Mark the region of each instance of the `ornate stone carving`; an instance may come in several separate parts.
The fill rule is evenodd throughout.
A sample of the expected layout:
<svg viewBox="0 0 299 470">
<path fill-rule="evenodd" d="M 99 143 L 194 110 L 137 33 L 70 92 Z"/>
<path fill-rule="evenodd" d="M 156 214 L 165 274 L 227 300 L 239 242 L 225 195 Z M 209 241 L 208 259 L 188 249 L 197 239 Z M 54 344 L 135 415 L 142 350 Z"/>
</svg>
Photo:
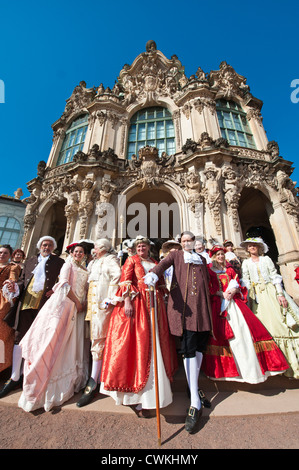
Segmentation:
<svg viewBox="0 0 299 470">
<path fill-rule="evenodd" d="M 262 127 L 263 119 L 261 114 L 260 109 L 254 108 L 250 108 L 247 113 L 246 116 L 248 121 L 251 121 L 249 120 L 254 119 L 259 123 L 260 127 Z"/>
<path fill-rule="evenodd" d="M 146 102 L 157 102 L 160 95 L 167 96 L 175 94 L 179 89 L 179 80 L 182 75 L 182 65 L 175 55 L 171 60 L 167 60 L 156 48 L 155 43 L 152 41 L 145 52 L 141 54 L 131 67 L 127 63 L 121 71 L 118 81 L 124 92 L 124 104 L 129 105 L 137 100 Z"/>
<path fill-rule="evenodd" d="M 203 198 L 201 195 L 201 186 L 200 182 L 199 175 L 194 172 L 192 172 L 186 175 L 185 184 L 187 190 L 188 196 L 188 202 L 192 211 L 195 212 L 196 206 L 198 203 L 202 202 Z"/>
<path fill-rule="evenodd" d="M 241 196 L 241 189 L 240 180 L 236 172 L 232 167 L 229 166 L 222 169 L 222 176 L 224 180 L 224 185 L 223 189 L 224 193 L 224 198 L 227 205 L 228 215 L 232 218 L 233 224 L 234 229 L 238 232 L 240 231 L 239 217 L 238 212 L 239 200 Z"/>
<path fill-rule="evenodd" d="M 66 105 L 65 110 L 61 118 L 63 120 L 71 114 L 74 114 L 81 111 L 93 101 L 95 97 L 96 93 L 95 89 L 91 88 L 87 89 L 85 81 L 81 81 L 78 86 L 76 86 L 70 98 L 66 101 Z"/>
<path fill-rule="evenodd" d="M 194 153 L 196 151 L 197 147 L 197 143 L 190 138 L 189 137 L 186 141 L 186 142 L 182 147 L 182 152 L 185 154 L 190 153 Z"/>
<path fill-rule="evenodd" d="M 103 179 L 99 193 L 99 198 L 96 204 L 96 208 L 95 213 L 98 217 L 96 228 L 96 238 L 102 238 L 103 234 L 107 232 L 108 228 L 107 226 L 105 232 L 105 228 L 106 224 L 108 224 L 107 220 L 113 221 L 114 213 L 113 207 L 110 203 L 111 198 L 113 194 L 117 189 L 115 185 L 111 183 L 111 181 L 107 179 Z"/>
<path fill-rule="evenodd" d="M 281 203 L 285 209 L 287 213 L 293 217 L 296 224 L 297 229 L 299 229 L 299 206 L 298 191 L 296 187 L 296 183 L 291 180 L 285 172 L 279 170 L 277 173 L 277 183 L 278 187 L 279 199 Z"/>
<path fill-rule="evenodd" d="M 40 161 L 38 164 L 37 169 L 37 173 L 38 177 L 43 178 L 45 174 L 46 166 L 46 162 L 44 161 Z"/>
<path fill-rule="evenodd" d="M 78 211 L 80 222 L 80 237 L 81 239 L 85 237 L 89 219 L 94 207 L 93 194 L 95 190 L 96 186 L 96 181 L 89 178 L 86 178 L 83 182 L 80 197 L 80 201 L 78 207 Z"/>
<path fill-rule="evenodd" d="M 267 151 L 270 155 L 272 159 L 279 157 L 279 147 L 277 142 L 275 141 L 269 141 L 267 145 Z"/>
<path fill-rule="evenodd" d="M 139 184 L 141 185 L 142 189 L 147 188 L 151 188 L 160 184 L 162 180 L 159 177 L 159 168 L 157 163 L 158 159 L 158 149 L 150 146 L 146 146 L 139 150 L 139 159 L 141 163 L 138 173 L 139 173 Z"/>
<path fill-rule="evenodd" d="M 246 78 L 236 73 L 234 69 L 224 61 L 220 63 L 219 71 L 211 71 L 209 75 L 209 80 L 212 87 L 221 90 L 221 95 L 227 99 L 231 99 L 235 96 L 242 96 L 249 91 L 249 87 L 246 83 Z"/>
<path fill-rule="evenodd" d="M 209 165 L 203 172 L 206 178 L 203 193 L 208 206 L 214 219 L 215 226 L 217 234 L 221 235 L 222 230 L 221 221 L 221 195 L 220 190 L 219 181 L 221 177 L 221 170 L 214 165 Z"/>
</svg>

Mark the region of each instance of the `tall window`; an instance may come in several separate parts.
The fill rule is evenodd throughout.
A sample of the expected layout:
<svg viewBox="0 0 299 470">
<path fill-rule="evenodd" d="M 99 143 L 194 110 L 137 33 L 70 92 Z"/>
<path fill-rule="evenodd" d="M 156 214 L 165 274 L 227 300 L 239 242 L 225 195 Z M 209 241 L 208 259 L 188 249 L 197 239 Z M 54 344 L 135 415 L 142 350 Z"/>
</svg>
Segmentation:
<svg viewBox="0 0 299 470">
<path fill-rule="evenodd" d="M 59 156 L 57 162 L 57 166 L 60 165 L 71 162 L 74 156 L 78 151 L 82 150 L 88 126 L 88 114 L 80 116 L 74 120 L 68 129 L 65 136 Z"/>
<path fill-rule="evenodd" d="M 237 102 L 222 100 L 223 99 L 216 101 L 216 106 L 218 118 L 222 136 L 223 138 L 227 139 L 230 145 L 253 148 L 256 148 L 254 141 L 253 136 L 250 130 L 249 125 L 246 118 L 246 114 Z"/>
<path fill-rule="evenodd" d="M 160 107 L 152 107 L 138 111 L 132 118 L 129 132 L 127 158 L 130 160 L 133 154 L 138 155 L 139 149 L 147 145 L 155 147 L 159 150 L 160 157 L 163 151 L 170 155 L 175 154 L 175 138 L 174 127 L 171 114 L 166 108 Z"/>
<path fill-rule="evenodd" d="M 19 222 L 14 218 L 13 217 L 1 216 L 0 219 L 0 245 L 7 244 L 8 244 L 13 248 L 15 248 L 17 244 L 21 230 L 21 228 Z"/>
</svg>

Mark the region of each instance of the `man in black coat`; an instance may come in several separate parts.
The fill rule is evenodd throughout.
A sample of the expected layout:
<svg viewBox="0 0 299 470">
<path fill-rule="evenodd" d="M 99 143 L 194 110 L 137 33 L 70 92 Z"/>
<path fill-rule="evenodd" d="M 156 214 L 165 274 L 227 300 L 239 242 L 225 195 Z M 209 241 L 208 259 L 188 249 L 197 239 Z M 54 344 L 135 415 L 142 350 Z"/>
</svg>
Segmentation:
<svg viewBox="0 0 299 470">
<path fill-rule="evenodd" d="M 0 398 L 4 397 L 11 391 L 21 386 L 22 378 L 21 374 L 22 356 L 22 352 L 19 343 L 30 327 L 40 310 L 52 293 L 52 289 L 57 280 L 64 261 L 63 259 L 53 253 L 57 246 L 55 239 L 49 236 L 44 236 L 38 241 L 37 246 L 40 254 L 32 257 L 25 262 L 21 277 L 18 283 L 20 291 L 19 301 L 15 315 L 11 318 L 8 316 L 5 320 L 8 324 L 16 329 L 13 353 L 12 374 L 10 379 L 5 384 L 0 393 Z"/>
</svg>

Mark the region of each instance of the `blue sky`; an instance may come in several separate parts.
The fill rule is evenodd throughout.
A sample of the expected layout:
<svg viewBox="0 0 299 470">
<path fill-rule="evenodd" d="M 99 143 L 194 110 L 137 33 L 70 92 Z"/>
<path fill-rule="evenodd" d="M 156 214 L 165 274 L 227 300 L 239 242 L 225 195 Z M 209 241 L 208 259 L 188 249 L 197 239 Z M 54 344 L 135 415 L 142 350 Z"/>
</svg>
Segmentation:
<svg viewBox="0 0 299 470">
<path fill-rule="evenodd" d="M 199 66 L 206 72 L 219 69 L 220 62 L 225 61 L 246 78 L 252 94 L 263 101 L 262 113 L 264 126 L 269 140 L 278 141 L 281 156 L 287 160 L 294 162 L 293 180 L 299 182 L 298 124 L 299 104 L 291 101 L 291 92 L 294 98 L 299 99 L 298 21 L 299 3 L 294 1 L 261 0 L 242 3 L 238 1 L 213 1 L 189 0 L 185 2 L 173 0 L 143 2 L 130 0 L 124 1 L 115 0 L 110 4 L 106 1 L 24 1 L 17 0 L 0 4 L 0 77 L 5 87 L 5 102 L 0 104 L 0 151 L 2 174 L 0 186 L 0 194 L 13 195 L 17 188 L 21 187 L 25 196 L 29 195 L 25 184 L 37 175 L 37 165 L 40 160 L 47 161 L 51 147 L 53 134 L 51 126 L 64 112 L 65 103 L 81 80 L 86 81 L 87 87 L 98 86 L 102 83 L 112 88 L 124 64 L 131 64 L 138 55 L 145 51 L 145 44 L 150 39 L 156 40 L 157 47 L 169 58 L 175 53 L 184 66 L 187 77 L 194 74 Z M 298 79 L 298 86 L 291 88 L 292 81 Z"/>
</svg>

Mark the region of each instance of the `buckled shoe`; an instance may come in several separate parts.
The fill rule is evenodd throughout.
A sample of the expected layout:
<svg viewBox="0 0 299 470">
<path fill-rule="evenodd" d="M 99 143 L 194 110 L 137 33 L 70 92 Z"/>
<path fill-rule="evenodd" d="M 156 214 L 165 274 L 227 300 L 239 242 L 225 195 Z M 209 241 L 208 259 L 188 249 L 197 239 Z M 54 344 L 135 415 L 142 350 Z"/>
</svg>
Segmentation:
<svg viewBox="0 0 299 470">
<path fill-rule="evenodd" d="M 15 381 L 10 378 L 4 385 L 0 392 L 0 398 L 4 398 L 8 393 L 18 388 L 21 388 L 22 386 L 23 377 L 22 375 L 18 381 Z"/>
<path fill-rule="evenodd" d="M 202 406 L 199 411 L 198 409 L 192 406 L 190 406 L 185 422 L 185 428 L 187 432 L 191 434 L 194 430 L 197 423 L 198 423 L 199 419 L 202 414 Z"/>
<path fill-rule="evenodd" d="M 86 386 L 82 396 L 76 404 L 77 407 L 81 407 L 85 406 L 90 403 L 94 396 L 96 392 L 97 386 L 96 381 L 95 383 L 94 379 L 90 378 Z"/>
<path fill-rule="evenodd" d="M 205 408 L 211 408 L 211 403 L 207 398 L 204 393 L 201 389 L 198 389 L 199 396 L 202 404 Z"/>
</svg>

